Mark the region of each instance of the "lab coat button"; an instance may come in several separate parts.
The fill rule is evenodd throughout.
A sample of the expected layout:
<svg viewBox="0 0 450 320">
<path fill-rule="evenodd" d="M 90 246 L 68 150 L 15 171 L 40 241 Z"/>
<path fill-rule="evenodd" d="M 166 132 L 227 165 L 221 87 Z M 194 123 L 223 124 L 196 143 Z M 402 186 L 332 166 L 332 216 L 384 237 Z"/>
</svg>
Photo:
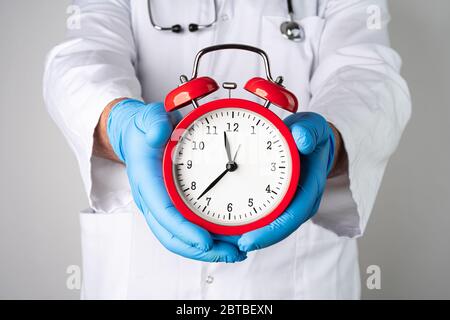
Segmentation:
<svg viewBox="0 0 450 320">
<path fill-rule="evenodd" d="M 210 276 L 209 275 L 206 279 L 206 283 L 208 284 L 212 284 L 214 281 L 214 277 Z"/>
</svg>

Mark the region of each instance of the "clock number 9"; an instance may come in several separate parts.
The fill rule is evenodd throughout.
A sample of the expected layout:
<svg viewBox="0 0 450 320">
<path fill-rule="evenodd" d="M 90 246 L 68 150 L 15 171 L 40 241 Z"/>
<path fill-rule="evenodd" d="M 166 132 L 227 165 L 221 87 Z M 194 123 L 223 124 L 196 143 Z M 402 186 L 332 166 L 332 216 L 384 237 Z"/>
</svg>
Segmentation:
<svg viewBox="0 0 450 320">
<path fill-rule="evenodd" d="M 187 163 L 187 169 L 191 169 L 193 165 L 193 164 L 192 160 L 188 160 Z"/>
</svg>

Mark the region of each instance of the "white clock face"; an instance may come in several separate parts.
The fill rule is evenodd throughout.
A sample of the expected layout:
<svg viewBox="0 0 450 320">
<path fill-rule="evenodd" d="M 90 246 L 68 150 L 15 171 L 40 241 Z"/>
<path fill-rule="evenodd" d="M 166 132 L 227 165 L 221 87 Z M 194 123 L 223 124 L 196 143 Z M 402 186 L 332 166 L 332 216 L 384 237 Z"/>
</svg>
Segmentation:
<svg viewBox="0 0 450 320">
<path fill-rule="evenodd" d="M 206 220 L 219 225 L 232 226 L 244 225 L 260 219 L 273 211 L 283 199 L 289 187 L 292 173 L 292 161 L 287 142 L 275 126 L 267 119 L 261 115 L 238 107 L 214 110 L 202 116 L 189 126 L 183 133 L 180 140 L 174 150 L 173 159 L 173 174 L 177 190 L 186 205 L 196 214 Z"/>
</svg>

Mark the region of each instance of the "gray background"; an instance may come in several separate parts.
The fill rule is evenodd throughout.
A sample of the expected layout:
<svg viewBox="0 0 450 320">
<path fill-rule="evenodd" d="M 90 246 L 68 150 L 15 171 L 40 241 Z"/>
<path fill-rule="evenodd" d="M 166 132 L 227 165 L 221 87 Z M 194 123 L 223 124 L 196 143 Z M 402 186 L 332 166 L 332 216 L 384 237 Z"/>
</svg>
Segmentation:
<svg viewBox="0 0 450 320">
<path fill-rule="evenodd" d="M 63 38 L 68 0 L 55 0 L 0 0 L 0 148 L 0 299 L 26 298 L 77 299 L 80 292 L 66 289 L 66 266 L 80 264 L 78 210 L 85 207 L 87 203 L 75 160 L 64 139 L 45 111 L 41 91 L 44 58 L 49 49 Z M 389 164 L 366 235 L 360 242 L 360 255 L 363 285 L 363 297 L 370 299 L 387 298 L 450 298 L 450 169 L 450 147 L 448 141 L 450 134 L 450 46 L 448 41 L 450 0 L 390 0 L 392 18 L 391 33 L 393 46 L 401 53 L 404 61 L 403 74 L 409 83 L 413 99 L 413 116 L 398 150 Z M 365 289 L 366 267 L 373 264 L 381 267 L 381 290 Z"/>
</svg>

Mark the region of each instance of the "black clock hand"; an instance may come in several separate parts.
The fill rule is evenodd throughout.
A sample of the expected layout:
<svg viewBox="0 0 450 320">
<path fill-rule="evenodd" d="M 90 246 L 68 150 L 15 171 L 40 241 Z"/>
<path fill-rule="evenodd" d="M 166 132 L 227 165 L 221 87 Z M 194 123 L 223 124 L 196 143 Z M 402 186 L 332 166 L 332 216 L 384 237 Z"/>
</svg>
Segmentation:
<svg viewBox="0 0 450 320">
<path fill-rule="evenodd" d="M 230 165 L 229 167 L 228 164 L 226 170 L 221 173 L 220 176 L 215 179 L 203 192 L 197 199 L 198 200 L 200 199 L 216 185 L 227 173 L 231 171 Z"/>
<path fill-rule="evenodd" d="M 224 142 L 227 155 L 228 159 L 228 163 L 231 163 L 233 161 L 231 155 L 230 147 L 228 139 L 225 130 L 224 133 Z"/>
</svg>

